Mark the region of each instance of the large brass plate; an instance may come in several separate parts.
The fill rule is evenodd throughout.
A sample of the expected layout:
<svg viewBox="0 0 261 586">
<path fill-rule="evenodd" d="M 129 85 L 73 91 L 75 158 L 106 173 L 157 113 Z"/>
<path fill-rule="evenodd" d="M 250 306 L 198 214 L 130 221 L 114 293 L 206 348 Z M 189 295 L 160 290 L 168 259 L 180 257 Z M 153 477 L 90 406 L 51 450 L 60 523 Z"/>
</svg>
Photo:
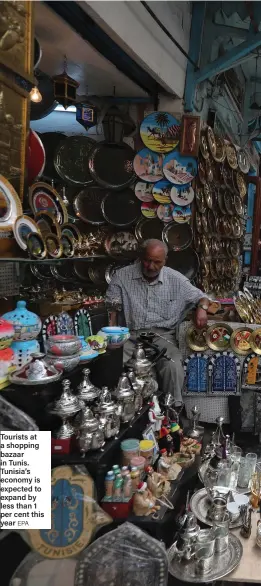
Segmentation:
<svg viewBox="0 0 261 586">
<path fill-rule="evenodd" d="M 251 348 L 256 354 L 261 355 L 261 328 L 258 328 L 252 333 L 249 339 L 249 343 Z"/>
<path fill-rule="evenodd" d="M 242 327 L 235 329 L 232 334 L 230 341 L 231 347 L 235 353 L 239 355 L 244 356 L 248 355 L 251 351 L 251 347 L 249 342 L 251 334 L 253 333 L 253 329 L 248 327 Z"/>
<path fill-rule="evenodd" d="M 187 346 L 194 351 L 199 352 L 205 351 L 208 347 L 207 343 L 206 342 L 206 328 L 205 328 L 201 330 L 197 329 L 195 326 L 192 326 L 187 330 L 186 335 L 186 342 Z"/>
<path fill-rule="evenodd" d="M 222 323 L 217 322 L 209 327 L 206 334 L 206 342 L 209 348 L 213 350 L 224 351 L 230 346 L 230 340 L 233 330 L 227 323 L 221 322 Z"/>
</svg>

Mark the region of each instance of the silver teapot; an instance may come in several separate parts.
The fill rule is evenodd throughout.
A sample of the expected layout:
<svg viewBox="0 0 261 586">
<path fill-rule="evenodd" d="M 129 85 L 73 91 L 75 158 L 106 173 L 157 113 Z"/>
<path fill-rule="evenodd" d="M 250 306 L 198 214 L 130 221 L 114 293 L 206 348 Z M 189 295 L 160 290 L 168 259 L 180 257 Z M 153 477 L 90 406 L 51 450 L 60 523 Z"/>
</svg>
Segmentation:
<svg viewBox="0 0 261 586">
<path fill-rule="evenodd" d="M 120 418 L 123 423 L 126 423 L 132 420 L 135 415 L 135 397 L 134 392 L 131 388 L 127 389 L 123 388 L 117 392 L 117 401 L 119 406 L 118 411 Z"/>
<path fill-rule="evenodd" d="M 97 450 L 103 447 L 105 440 L 104 433 L 101 428 L 99 420 L 95 417 L 90 409 L 87 406 L 82 412 L 82 416 L 80 426 L 77 435 L 78 442 L 80 450 L 83 458 L 86 452 L 92 450 Z"/>
<path fill-rule="evenodd" d="M 134 369 L 130 367 L 127 374 L 131 387 L 134 391 L 135 395 L 134 404 L 135 402 L 135 413 L 139 412 L 142 408 L 143 404 L 143 396 L 142 392 L 145 382 L 144 380 L 140 379 L 137 378 L 135 374 Z"/>
<path fill-rule="evenodd" d="M 92 404 L 99 399 L 101 392 L 99 388 L 95 387 L 89 378 L 90 373 L 90 369 L 86 368 L 84 369 L 83 370 L 83 379 L 79 385 L 78 385 L 76 393 L 77 397 L 81 400 L 87 405 L 91 405 Z"/>
<path fill-rule="evenodd" d="M 47 410 L 52 414 L 59 416 L 62 418 L 74 416 L 78 412 L 83 408 L 83 404 L 72 392 L 70 386 L 70 381 L 66 379 L 62 381 L 63 390 L 61 396 L 52 403 L 51 405 L 47 406 Z"/>
<path fill-rule="evenodd" d="M 136 346 L 133 353 L 132 357 L 129 362 L 128 365 L 134 369 L 135 374 L 139 376 L 139 377 L 143 377 L 146 376 L 151 373 L 153 367 L 153 363 L 147 358 L 146 357 L 144 349 L 143 344 L 139 342 Z"/>
<path fill-rule="evenodd" d="M 108 393 L 104 393 L 105 400 L 101 400 L 99 404 L 94 407 L 94 412 L 99 418 L 100 423 L 106 439 L 109 439 L 113 437 L 116 437 L 119 432 L 120 428 L 120 419 L 119 412 L 120 410 L 118 405 L 110 399 L 110 394 L 107 388 Z"/>
<path fill-rule="evenodd" d="M 184 516 L 181 520 L 181 527 L 178 538 L 176 544 L 176 551 L 181 559 L 189 560 L 192 556 L 194 551 L 194 544 L 196 543 L 200 529 L 195 516 L 192 512 L 186 512 Z"/>
</svg>

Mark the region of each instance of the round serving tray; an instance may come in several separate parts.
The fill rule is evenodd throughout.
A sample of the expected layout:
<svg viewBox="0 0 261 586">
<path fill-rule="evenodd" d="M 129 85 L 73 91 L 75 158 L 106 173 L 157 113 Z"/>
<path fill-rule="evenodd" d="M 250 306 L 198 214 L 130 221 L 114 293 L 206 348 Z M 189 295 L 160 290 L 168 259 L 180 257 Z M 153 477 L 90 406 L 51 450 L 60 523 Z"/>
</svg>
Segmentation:
<svg viewBox="0 0 261 586">
<path fill-rule="evenodd" d="M 168 246 L 169 250 L 178 251 L 183 250 L 189 247 L 192 241 L 192 231 L 190 225 L 186 224 L 181 225 L 175 222 L 167 225 L 163 228 L 162 236 L 163 240 Z"/>
<path fill-rule="evenodd" d="M 199 521 L 209 526 L 213 526 L 213 522 L 208 516 L 208 510 L 210 505 L 210 501 L 207 492 L 204 487 L 193 494 L 190 501 L 190 509 Z M 231 529 L 239 528 L 242 524 L 242 520 L 240 516 L 237 520 L 230 522 L 229 527 Z M 229 488 L 225 488 L 223 492 L 225 494 L 229 493 Z M 222 491 L 222 487 L 219 487 L 221 493 Z"/>
<path fill-rule="evenodd" d="M 91 187 L 87 187 L 80 191 L 75 198 L 73 204 L 74 209 L 76 216 L 85 222 L 95 225 L 100 225 L 105 224 L 105 220 L 102 212 L 101 205 L 106 193 L 104 190 L 96 186 Z"/>
<path fill-rule="evenodd" d="M 199 269 L 199 259 L 197 254 L 193 248 L 189 247 L 182 251 L 170 251 L 168 254 L 166 265 L 167 266 L 181 273 L 185 276 L 190 280 L 195 279 Z"/>
<path fill-rule="evenodd" d="M 162 235 L 163 225 L 161 221 L 157 218 L 149 218 L 141 217 L 137 223 L 135 229 L 135 235 L 138 242 L 141 242 L 148 239 L 152 238 L 162 240 Z"/>
<path fill-rule="evenodd" d="M 122 190 L 133 182 L 135 175 L 133 166 L 133 162 L 135 155 L 135 151 L 130 146 L 125 143 L 112 143 L 102 142 L 95 146 L 89 159 L 89 170 L 92 178 L 102 187 L 114 190 Z"/>
<path fill-rule="evenodd" d="M 140 215 L 140 203 L 137 199 L 133 191 L 129 188 L 120 192 L 109 192 L 104 198 L 101 206 L 104 219 L 109 223 L 115 226 L 124 227 L 136 223 Z"/>
<path fill-rule="evenodd" d="M 82 136 L 70 136 L 61 141 L 56 151 L 54 158 L 54 166 L 59 176 L 68 183 L 84 185 L 91 182 L 92 180 L 89 169 L 89 158 L 92 151 L 96 144 L 94 140 L 88 137 Z"/>
<path fill-rule="evenodd" d="M 232 572 L 240 563 L 243 553 L 243 547 L 239 538 L 232 534 L 229 534 L 228 548 L 223 554 L 217 553 L 214 554 L 214 561 L 212 569 L 208 573 L 200 574 L 196 573 L 195 562 L 192 560 L 189 562 L 184 563 L 175 559 L 175 545 L 172 545 L 167 552 L 169 563 L 169 573 L 177 579 L 185 583 L 198 583 L 200 584 L 214 582 L 220 580 Z"/>
</svg>

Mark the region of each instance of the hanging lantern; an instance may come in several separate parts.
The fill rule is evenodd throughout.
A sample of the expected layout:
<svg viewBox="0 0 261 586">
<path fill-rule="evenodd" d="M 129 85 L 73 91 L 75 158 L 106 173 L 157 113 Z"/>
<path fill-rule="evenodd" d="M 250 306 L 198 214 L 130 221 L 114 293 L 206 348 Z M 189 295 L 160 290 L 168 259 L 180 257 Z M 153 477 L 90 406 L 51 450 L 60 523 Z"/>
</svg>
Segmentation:
<svg viewBox="0 0 261 586">
<path fill-rule="evenodd" d="M 87 130 L 97 124 L 97 109 L 93 106 L 90 104 L 77 104 L 76 111 L 76 120 Z"/>
<path fill-rule="evenodd" d="M 54 87 L 54 94 L 55 98 L 66 110 L 70 105 L 74 105 L 76 102 L 76 91 L 80 84 L 67 74 L 67 60 L 65 56 L 64 65 L 64 69 L 63 73 L 53 77 Z"/>
</svg>

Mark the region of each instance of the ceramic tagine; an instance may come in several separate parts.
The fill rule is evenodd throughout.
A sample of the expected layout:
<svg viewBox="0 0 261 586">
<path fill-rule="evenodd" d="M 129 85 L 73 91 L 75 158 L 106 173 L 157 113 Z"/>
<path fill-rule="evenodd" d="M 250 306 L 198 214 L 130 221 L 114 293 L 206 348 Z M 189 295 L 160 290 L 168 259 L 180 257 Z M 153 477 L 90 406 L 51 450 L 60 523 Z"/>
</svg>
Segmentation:
<svg viewBox="0 0 261 586">
<path fill-rule="evenodd" d="M 44 385 L 52 383 L 59 380 L 62 375 L 62 371 L 57 369 L 53 365 L 48 365 L 45 361 L 45 354 L 38 352 L 31 355 L 32 361 L 24 366 L 19 370 L 15 372 L 9 376 L 10 382 L 15 384 L 27 386 L 34 385 Z"/>
<path fill-rule="evenodd" d="M 104 432 L 101 428 L 100 422 L 93 414 L 89 407 L 86 407 L 81 413 L 81 422 L 77 433 L 77 437 L 79 445 L 80 451 L 83 458 L 87 451 L 93 450 L 97 450 L 103 447 L 105 440 Z"/>
<path fill-rule="evenodd" d="M 86 368 L 84 369 L 83 370 L 83 379 L 79 385 L 78 385 L 76 393 L 77 397 L 87 405 L 90 405 L 96 402 L 99 398 L 101 393 L 100 389 L 94 386 L 89 377 L 90 373 L 90 369 Z"/>
<path fill-rule="evenodd" d="M 135 414 L 135 397 L 134 392 L 131 388 L 131 385 L 125 373 L 120 378 L 115 394 L 119 407 L 118 413 L 119 413 L 122 422 L 125 423 L 131 421 Z"/>
<path fill-rule="evenodd" d="M 40 318 L 35 314 L 26 309 L 26 302 L 22 300 L 17 302 L 17 306 L 14 310 L 3 315 L 2 318 L 8 321 L 13 325 L 15 333 L 14 338 L 15 341 L 21 341 L 34 340 L 40 333 L 42 324 Z"/>
</svg>

